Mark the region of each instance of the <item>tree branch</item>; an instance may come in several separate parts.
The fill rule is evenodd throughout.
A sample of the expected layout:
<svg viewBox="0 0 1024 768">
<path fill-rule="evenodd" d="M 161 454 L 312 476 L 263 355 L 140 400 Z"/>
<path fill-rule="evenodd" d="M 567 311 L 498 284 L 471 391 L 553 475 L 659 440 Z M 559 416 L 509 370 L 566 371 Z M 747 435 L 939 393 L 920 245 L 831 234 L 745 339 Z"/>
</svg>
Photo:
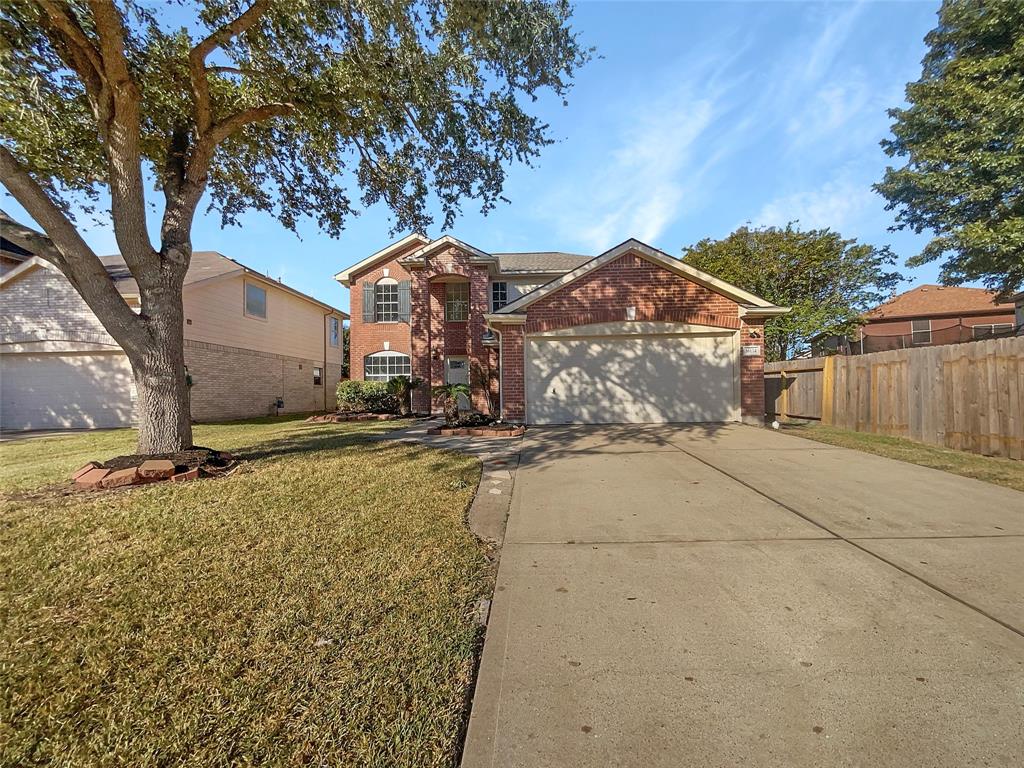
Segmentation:
<svg viewBox="0 0 1024 768">
<path fill-rule="evenodd" d="M 66 3 L 49 0 L 38 0 L 43 13 L 41 17 L 43 26 L 48 30 L 51 41 L 55 43 L 62 60 L 80 77 L 98 119 L 102 119 L 107 94 L 104 93 L 103 70 L 101 56 L 82 28 Z"/>
<path fill-rule="evenodd" d="M 98 35 L 105 82 L 112 95 L 112 109 L 107 122 L 103 145 L 107 160 L 112 218 L 115 236 L 123 258 L 144 291 L 147 284 L 146 276 L 156 263 L 156 255 L 149 238 L 145 206 L 145 189 L 142 176 L 140 142 L 140 91 L 132 75 L 126 55 L 124 21 L 119 9 L 109 0 L 88 0 Z"/>
<path fill-rule="evenodd" d="M 58 267 L 76 288 L 107 330 L 123 346 L 139 346 L 140 334 L 145 332 L 138 317 L 129 307 L 117 290 L 102 263 L 64 214 L 53 202 L 42 187 L 32 178 L 8 149 L 0 144 L 0 181 L 15 199 L 44 230 L 47 237 L 16 221 L 1 211 L 0 220 L 5 236 Z"/>
<path fill-rule="evenodd" d="M 214 49 L 225 44 L 254 25 L 267 10 L 270 4 L 269 0 L 257 0 L 247 10 L 234 19 L 213 32 L 194 46 L 189 53 L 188 61 L 195 103 L 197 131 L 200 138 L 209 130 L 213 123 L 212 109 L 205 63 L 206 58 Z"/>
</svg>

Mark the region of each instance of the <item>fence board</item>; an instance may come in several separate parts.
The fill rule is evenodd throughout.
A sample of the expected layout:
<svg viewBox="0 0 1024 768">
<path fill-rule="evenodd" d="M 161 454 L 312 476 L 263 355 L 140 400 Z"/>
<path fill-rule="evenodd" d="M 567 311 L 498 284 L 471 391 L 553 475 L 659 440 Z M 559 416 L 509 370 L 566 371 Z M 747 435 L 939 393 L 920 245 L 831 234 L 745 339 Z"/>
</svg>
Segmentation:
<svg viewBox="0 0 1024 768">
<path fill-rule="evenodd" d="M 767 413 L 772 417 L 815 419 L 847 429 L 909 438 L 926 443 L 984 454 L 1024 459 L 1024 336 L 941 346 L 893 350 L 862 355 L 784 361 L 765 364 L 765 396 Z"/>
</svg>

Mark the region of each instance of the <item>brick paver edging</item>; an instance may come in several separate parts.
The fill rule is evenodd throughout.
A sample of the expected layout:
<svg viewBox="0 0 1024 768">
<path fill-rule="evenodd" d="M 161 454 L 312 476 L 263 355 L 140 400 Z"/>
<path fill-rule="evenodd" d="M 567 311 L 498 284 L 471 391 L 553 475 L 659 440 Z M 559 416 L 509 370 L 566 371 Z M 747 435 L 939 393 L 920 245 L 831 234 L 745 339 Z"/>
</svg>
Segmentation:
<svg viewBox="0 0 1024 768">
<path fill-rule="evenodd" d="M 485 427 L 479 428 L 435 427 L 428 430 L 427 434 L 434 435 L 449 436 L 494 437 L 509 438 L 522 436 L 525 432 L 525 426 L 520 426 L 510 429 L 493 429 Z"/>
</svg>

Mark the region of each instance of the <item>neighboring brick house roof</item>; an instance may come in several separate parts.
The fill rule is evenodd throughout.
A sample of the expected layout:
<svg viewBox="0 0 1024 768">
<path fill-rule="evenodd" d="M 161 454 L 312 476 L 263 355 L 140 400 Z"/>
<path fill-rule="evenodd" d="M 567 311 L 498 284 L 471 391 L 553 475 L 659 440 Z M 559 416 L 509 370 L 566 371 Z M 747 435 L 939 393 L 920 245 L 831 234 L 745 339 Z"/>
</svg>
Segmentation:
<svg viewBox="0 0 1024 768">
<path fill-rule="evenodd" d="M 1013 311 L 1013 303 L 994 303 L 995 292 L 974 288 L 942 286 L 927 284 L 898 295 L 866 313 L 863 318 L 868 322 L 901 318 L 943 316 L 963 314 L 1002 314 Z"/>
<path fill-rule="evenodd" d="M 498 258 L 500 274 L 518 273 L 532 273 L 551 274 L 568 272 L 580 266 L 594 257 L 585 255 L 553 251 L 541 252 L 495 253 L 491 255 Z"/>
</svg>

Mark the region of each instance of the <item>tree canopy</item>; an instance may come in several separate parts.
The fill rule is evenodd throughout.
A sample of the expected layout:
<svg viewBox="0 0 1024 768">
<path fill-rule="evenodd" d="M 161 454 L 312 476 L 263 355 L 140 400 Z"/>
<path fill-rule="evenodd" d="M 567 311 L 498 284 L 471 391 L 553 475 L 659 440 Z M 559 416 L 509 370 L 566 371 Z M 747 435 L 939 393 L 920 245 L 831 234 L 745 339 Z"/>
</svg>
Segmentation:
<svg viewBox="0 0 1024 768">
<path fill-rule="evenodd" d="M 575 70 L 590 57 L 569 25 L 571 10 L 566 0 L 357 0 L 10 0 L 0 5 L 0 180 L 41 228 L 44 235 L 0 211 L 5 237 L 58 266 L 131 360 L 138 394 L 140 453 L 171 452 L 192 444 L 184 366 L 181 293 L 192 252 L 191 227 L 203 195 L 225 224 L 237 223 L 245 210 L 264 211 L 292 230 L 307 216 L 335 237 L 359 205 L 386 204 L 394 215 L 394 229 L 424 230 L 431 222 L 430 205 L 436 198 L 447 228 L 467 198 L 478 200 L 486 213 L 500 198 L 509 162 L 529 162 L 551 141 L 548 128 L 528 107 L 544 93 L 565 100 Z M 139 288 L 140 312 L 130 309 L 75 225 L 83 210 L 100 217 L 109 197 L 109 218 L 120 251 Z M 162 212 L 156 245 L 147 226 L 147 206 Z M 146 193 L 153 185 L 163 198 L 159 207 Z"/>
<path fill-rule="evenodd" d="M 131 101 L 139 127 L 137 152 L 161 189 L 174 189 L 204 174 L 212 206 L 230 224 L 245 210 L 268 211 L 293 230 L 301 217 L 310 216 L 328 233 L 336 236 L 355 207 L 354 194 L 367 206 L 383 200 L 395 214 L 395 229 L 422 230 L 431 222 L 426 207 L 430 192 L 436 194 L 448 226 L 459 212 L 460 199 L 478 198 L 486 210 L 498 201 L 509 161 L 530 161 L 549 140 L 547 126 L 523 107 L 545 89 L 564 98 L 574 71 L 588 56 L 567 24 L 572 10 L 564 0 L 494 0 L 484 3 L 461 0 L 420 0 L 416 2 L 329 0 L 177 0 L 173 2 L 9 0 L 0 11 L 1 79 L 6 97 L 0 104 L 3 143 L 55 200 L 94 200 L 110 182 L 117 100 Z M 187 26 L 166 21 L 172 15 L 187 17 Z"/>
<path fill-rule="evenodd" d="M 765 352 L 767 360 L 782 360 L 807 347 L 811 338 L 819 334 L 845 334 L 854 330 L 863 311 L 889 297 L 901 279 L 900 274 L 887 270 L 895 263 L 895 255 L 887 248 L 863 244 L 826 229 L 801 231 L 793 222 L 784 227 L 740 228 L 722 240 L 705 239 L 683 250 L 684 261 L 781 306 L 792 306 L 792 312 L 784 316 L 768 319 L 765 324 Z"/>
<path fill-rule="evenodd" d="M 925 37 L 929 49 L 923 61 L 922 78 L 906 87 L 907 108 L 891 109 L 893 138 L 881 142 L 888 155 L 907 160 L 901 168 L 889 168 L 876 189 L 888 199 L 888 208 L 897 210 L 897 226 L 919 232 L 929 230 L 935 235 L 920 254 L 907 261 L 911 267 L 944 258 L 940 279 L 949 285 L 980 280 L 1006 297 L 1024 285 L 1024 3 L 1001 0 L 945 0 L 939 12 L 939 25 Z"/>
</svg>

